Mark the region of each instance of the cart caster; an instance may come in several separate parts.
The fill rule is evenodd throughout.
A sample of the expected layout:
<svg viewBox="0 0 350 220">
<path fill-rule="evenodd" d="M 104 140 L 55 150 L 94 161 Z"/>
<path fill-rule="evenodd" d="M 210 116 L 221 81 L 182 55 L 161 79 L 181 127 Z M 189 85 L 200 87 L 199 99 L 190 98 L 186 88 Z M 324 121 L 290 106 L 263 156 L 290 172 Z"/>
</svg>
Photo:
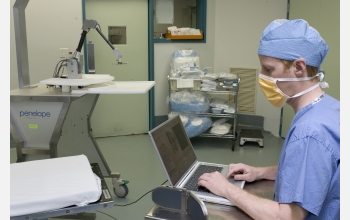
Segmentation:
<svg viewBox="0 0 350 220">
<path fill-rule="evenodd" d="M 118 185 L 120 186 L 116 188 L 114 186 L 113 189 L 114 193 L 120 198 L 125 198 L 128 194 L 129 191 L 127 185 L 123 184 L 122 185 Z"/>
<path fill-rule="evenodd" d="M 118 173 L 113 173 L 111 174 L 112 180 L 113 190 L 116 195 L 121 198 L 122 198 L 126 197 L 129 191 L 127 185 L 125 185 L 129 183 L 129 181 L 127 180 L 120 179 L 120 174 Z"/>
<path fill-rule="evenodd" d="M 233 152 L 235 148 L 235 141 L 233 141 L 231 149 Z"/>
</svg>

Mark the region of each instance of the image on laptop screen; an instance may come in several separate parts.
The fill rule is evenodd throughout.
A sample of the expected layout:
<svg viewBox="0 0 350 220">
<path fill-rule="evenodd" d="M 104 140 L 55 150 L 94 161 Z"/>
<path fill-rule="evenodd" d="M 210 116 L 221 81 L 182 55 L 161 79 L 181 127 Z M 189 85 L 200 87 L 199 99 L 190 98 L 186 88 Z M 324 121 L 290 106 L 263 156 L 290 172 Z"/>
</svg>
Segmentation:
<svg viewBox="0 0 350 220">
<path fill-rule="evenodd" d="M 154 131 L 152 132 L 152 136 L 161 158 L 166 169 L 170 177 L 171 183 L 174 186 L 182 176 L 196 160 L 196 157 L 191 144 L 188 138 L 181 121 L 179 117 L 175 117 Z"/>
</svg>

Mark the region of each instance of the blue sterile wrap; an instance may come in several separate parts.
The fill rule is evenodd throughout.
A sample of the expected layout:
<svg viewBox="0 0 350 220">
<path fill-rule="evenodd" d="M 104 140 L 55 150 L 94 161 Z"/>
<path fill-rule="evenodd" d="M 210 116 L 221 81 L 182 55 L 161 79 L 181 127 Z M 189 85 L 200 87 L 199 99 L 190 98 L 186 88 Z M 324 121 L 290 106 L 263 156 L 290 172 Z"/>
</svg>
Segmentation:
<svg viewBox="0 0 350 220">
<path fill-rule="evenodd" d="M 171 67 L 170 74 L 171 77 L 179 78 L 182 77 L 190 78 L 193 77 L 197 78 L 203 76 L 204 72 L 203 71 L 198 68 L 200 68 L 199 57 L 196 51 L 192 50 L 177 50 L 171 55 L 171 59 L 170 66 Z"/>
<path fill-rule="evenodd" d="M 266 27 L 261 36 L 258 54 L 261 55 L 277 58 L 285 60 L 293 61 L 299 58 L 303 58 L 306 62 L 307 65 L 317 67 L 320 69 L 320 66 L 328 52 L 329 48 L 325 41 L 322 38 L 317 30 L 310 26 L 305 20 L 299 19 L 293 20 L 279 19 L 273 21 Z"/>
<path fill-rule="evenodd" d="M 194 117 L 190 117 L 188 122 L 185 127 L 185 130 L 189 138 L 191 138 L 199 135 L 203 133 L 211 127 L 212 123 L 212 119 L 209 117 L 198 117 L 192 116 Z"/>
<path fill-rule="evenodd" d="M 193 113 L 208 113 L 210 108 L 210 103 L 211 99 L 209 95 L 205 93 L 203 93 L 199 91 L 193 91 L 183 90 L 185 91 L 173 92 L 175 93 L 170 93 L 169 104 L 170 111 L 176 112 Z"/>
</svg>

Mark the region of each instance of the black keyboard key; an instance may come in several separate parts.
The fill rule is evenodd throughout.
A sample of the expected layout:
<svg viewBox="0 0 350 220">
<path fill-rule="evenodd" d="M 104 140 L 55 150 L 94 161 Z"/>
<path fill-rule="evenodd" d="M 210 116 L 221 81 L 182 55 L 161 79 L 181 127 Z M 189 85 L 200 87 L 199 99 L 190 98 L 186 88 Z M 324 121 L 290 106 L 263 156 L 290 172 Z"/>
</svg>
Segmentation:
<svg viewBox="0 0 350 220">
<path fill-rule="evenodd" d="M 199 188 L 198 185 L 198 179 L 201 175 L 205 173 L 209 173 L 217 171 L 221 172 L 222 168 L 222 167 L 213 166 L 203 165 L 199 165 L 196 170 L 188 181 L 185 185 L 184 188 L 194 191 L 203 191 L 208 192 L 210 191 L 203 187 Z"/>
</svg>

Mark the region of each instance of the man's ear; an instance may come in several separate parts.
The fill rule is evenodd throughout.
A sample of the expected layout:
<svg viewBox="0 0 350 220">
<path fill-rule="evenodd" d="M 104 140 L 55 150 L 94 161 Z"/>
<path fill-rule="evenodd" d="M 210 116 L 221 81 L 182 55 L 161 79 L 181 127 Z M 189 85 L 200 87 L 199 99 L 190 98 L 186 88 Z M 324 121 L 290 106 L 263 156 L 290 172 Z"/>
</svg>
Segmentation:
<svg viewBox="0 0 350 220">
<path fill-rule="evenodd" d="M 306 62 L 303 58 L 299 58 L 297 59 L 293 62 L 294 72 L 295 73 L 297 77 L 304 77 L 303 74 L 305 73 L 307 74 L 306 66 Z"/>
</svg>

